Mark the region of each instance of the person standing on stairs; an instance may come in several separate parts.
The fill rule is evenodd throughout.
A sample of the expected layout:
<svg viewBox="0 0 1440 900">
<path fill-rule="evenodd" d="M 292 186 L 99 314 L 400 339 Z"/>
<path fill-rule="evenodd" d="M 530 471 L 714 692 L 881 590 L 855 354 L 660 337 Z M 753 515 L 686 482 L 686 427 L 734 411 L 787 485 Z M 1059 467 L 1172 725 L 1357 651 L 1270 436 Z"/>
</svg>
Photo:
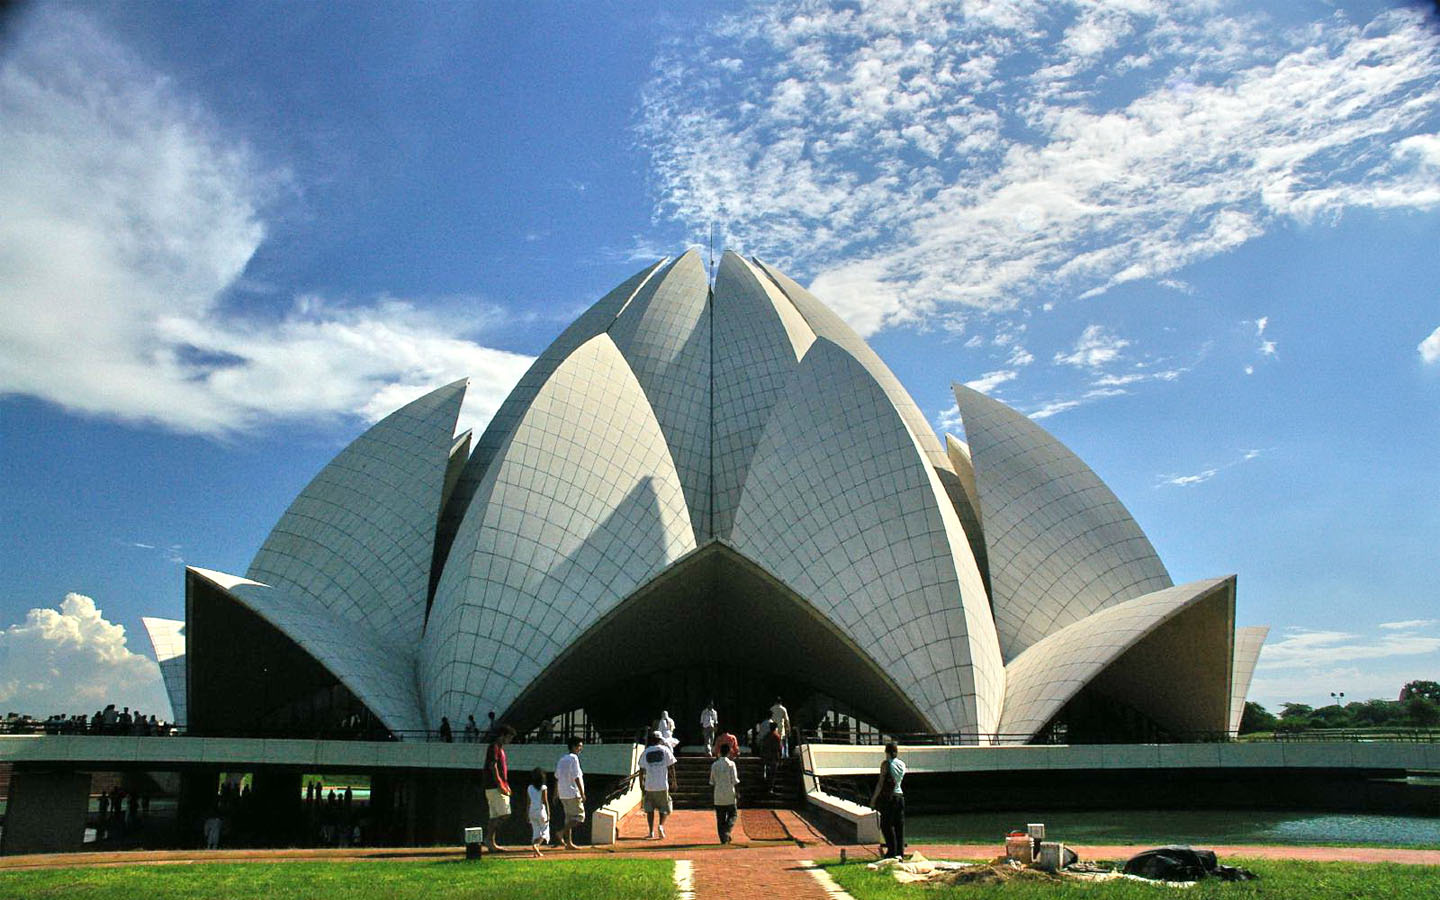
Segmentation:
<svg viewBox="0 0 1440 900">
<path fill-rule="evenodd" d="M 714 707 L 714 702 L 712 698 L 700 715 L 700 724 L 704 743 L 706 747 L 707 755 L 712 756 L 716 755 L 715 747 L 716 729 L 718 722 L 718 714 Z"/>
<path fill-rule="evenodd" d="M 777 696 L 770 710 L 770 718 L 773 729 L 778 732 L 781 742 L 781 758 L 789 758 L 789 742 L 791 730 L 791 720 L 787 709 L 783 704 L 781 697 Z"/>
</svg>

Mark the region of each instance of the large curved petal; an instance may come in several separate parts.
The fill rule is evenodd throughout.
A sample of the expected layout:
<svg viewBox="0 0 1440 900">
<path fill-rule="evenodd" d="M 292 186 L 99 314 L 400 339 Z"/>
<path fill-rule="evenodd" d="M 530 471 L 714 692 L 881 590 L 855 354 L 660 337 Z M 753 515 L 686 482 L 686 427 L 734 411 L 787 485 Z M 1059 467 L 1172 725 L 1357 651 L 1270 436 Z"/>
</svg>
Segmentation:
<svg viewBox="0 0 1440 900">
<path fill-rule="evenodd" d="M 577 348 L 596 335 L 606 331 L 640 288 L 665 264 L 662 259 L 636 273 L 592 305 L 573 322 L 539 355 L 493 415 L 466 461 L 453 490 L 448 493 L 445 508 L 438 526 L 430 590 L 432 596 L 451 545 L 474 495 L 495 456 L 530 406 L 538 392 L 558 366 Z"/>
<path fill-rule="evenodd" d="M 426 730 L 417 686 L 414 648 L 380 638 L 370 629 L 275 587 L 224 573 L 190 567 L 186 570 L 273 626 L 328 671 L 393 732 L 413 732 Z"/>
<path fill-rule="evenodd" d="M 857 333 L 826 305 L 807 290 L 771 265 L 757 259 L 755 261 L 792 302 L 817 336 L 825 338 L 844 348 L 866 369 L 885 392 L 913 435 L 931 465 L 943 469 L 950 467 L 948 458 L 929 422 L 899 380 L 879 356 Z"/>
<path fill-rule="evenodd" d="M 141 621 L 146 630 L 159 665 L 165 690 L 172 707 L 171 721 L 182 726 L 187 722 L 186 663 L 186 645 L 184 633 L 185 621 L 153 617 L 142 617 Z"/>
<path fill-rule="evenodd" d="M 750 463 L 772 409 L 802 357 L 816 338 L 799 314 L 768 278 L 754 270 L 743 258 L 728 250 L 721 259 L 714 290 L 714 359 L 713 446 L 714 450 L 713 535 L 728 538 Z"/>
<path fill-rule="evenodd" d="M 461 380 L 432 392 L 386 417 L 356 439 L 323 468 L 290 505 L 251 562 L 246 578 L 271 586 L 301 601 L 399 641 L 416 641 L 422 630 L 436 524 L 457 418 L 467 382 Z"/>
<path fill-rule="evenodd" d="M 1007 740 L 1025 740 L 1034 735 L 1082 689 L 1094 685 L 1179 733 L 1224 731 L 1229 717 L 1231 641 L 1236 579 L 1232 576 L 1174 586 L 1108 607 L 1037 642 L 1008 664 L 1005 703 L 1000 730 Z"/>
<path fill-rule="evenodd" d="M 911 697 L 934 730 L 974 733 L 994 731 L 1004 690 L 1004 672 L 983 585 L 954 511 L 934 471 L 886 391 L 848 350 L 824 338 L 816 340 L 775 408 L 752 462 L 733 528 L 733 546 L 773 574 L 837 625 Z"/>
<path fill-rule="evenodd" d="M 711 328 L 708 278 L 698 252 L 692 248 L 645 284 L 615 320 L 608 333 L 626 360 L 648 399 L 681 478 L 696 540 L 703 541 L 710 536 L 711 454 Z"/>
<path fill-rule="evenodd" d="M 1269 631 L 1269 626 L 1251 626 L 1236 629 L 1232 674 L 1232 688 L 1228 730 L 1235 733 L 1239 730 L 1247 696 L 1259 655 Z"/>
<path fill-rule="evenodd" d="M 421 654 L 421 678 L 430 720 L 504 710 L 555 656 L 629 593 L 696 546 L 680 480 L 662 432 L 642 388 L 609 336 L 602 333 L 580 347 L 557 368 L 539 391 L 491 465 L 462 524 L 437 590 Z"/>
<path fill-rule="evenodd" d="M 1153 547 L 1118 498 L 1077 456 L 1026 416 L 974 390 L 956 384 L 954 390 L 974 466 L 997 629 L 1007 661 L 1050 634 L 1117 603 L 1173 585 Z"/>
</svg>

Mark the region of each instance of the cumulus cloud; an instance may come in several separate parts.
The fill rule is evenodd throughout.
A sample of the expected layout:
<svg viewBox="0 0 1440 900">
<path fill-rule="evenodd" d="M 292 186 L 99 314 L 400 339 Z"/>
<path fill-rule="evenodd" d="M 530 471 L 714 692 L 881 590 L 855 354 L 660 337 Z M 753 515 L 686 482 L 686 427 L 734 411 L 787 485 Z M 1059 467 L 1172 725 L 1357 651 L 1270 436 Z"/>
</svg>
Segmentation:
<svg viewBox="0 0 1440 900">
<path fill-rule="evenodd" d="M 162 716 L 169 707 L 156 661 L 129 649 L 125 627 L 108 621 L 91 597 L 69 592 L 57 608 L 34 608 L 28 612 L 24 621 L 0 631 L 0 702 L 5 710 L 45 717 L 53 713 L 88 714 L 110 702 Z"/>
<path fill-rule="evenodd" d="M 850 289 L 844 311 L 861 331 L 938 319 L 1009 315 L 1065 297 L 1087 296 L 1136 279 L 1166 280 L 1188 263 L 1223 253 L 1288 222 L 1327 222 L 1351 208 L 1433 209 L 1440 204 L 1440 37 L 1417 8 L 1382 11 L 1372 17 L 1316 3 L 1302 27 L 1275 22 L 1240 0 L 1171 4 L 1066 0 L 1053 3 L 757 4 L 722 21 L 698 46 L 691 34 L 658 57 L 643 99 L 640 134 L 649 153 L 657 207 L 699 235 L 718 222 L 728 243 Z M 743 68 L 719 64 L 743 56 Z"/>
<path fill-rule="evenodd" d="M 1054 358 L 1055 362 L 1078 367 L 1098 368 L 1114 361 L 1119 357 L 1121 352 L 1130 342 L 1108 333 L 1101 325 L 1092 324 L 1086 327 L 1076 342 L 1070 353 L 1057 353 Z"/>
<path fill-rule="evenodd" d="M 1440 327 L 1438 327 L 1419 344 L 1417 348 L 1424 363 L 1433 364 L 1440 362 Z"/>
<path fill-rule="evenodd" d="M 989 394 L 998 386 L 1016 378 L 1019 374 L 1014 370 L 998 370 L 985 373 L 975 380 L 965 382 L 965 386 L 982 393 Z"/>
<path fill-rule="evenodd" d="M 25 18 L 0 69 L 0 210 L 0 393 L 29 394 L 76 411 L 203 434 L 224 434 L 283 418 L 357 415 L 372 419 L 393 408 L 392 401 L 467 375 L 472 377 L 470 418 L 484 421 L 530 360 L 467 340 L 474 324 L 420 313 L 414 304 L 392 298 L 342 304 L 301 297 L 287 310 L 238 309 L 233 291 L 266 235 L 266 211 L 288 187 L 284 170 L 263 164 L 247 146 L 164 76 L 76 12 L 47 9 Z"/>
</svg>

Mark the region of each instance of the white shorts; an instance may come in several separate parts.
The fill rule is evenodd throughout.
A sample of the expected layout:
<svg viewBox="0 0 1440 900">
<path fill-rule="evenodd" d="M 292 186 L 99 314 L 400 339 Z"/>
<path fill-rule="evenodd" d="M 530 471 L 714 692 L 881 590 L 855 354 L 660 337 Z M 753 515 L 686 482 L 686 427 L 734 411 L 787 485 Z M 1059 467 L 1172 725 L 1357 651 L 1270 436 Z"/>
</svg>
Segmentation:
<svg viewBox="0 0 1440 900">
<path fill-rule="evenodd" d="M 506 817 L 511 813 L 510 797 L 497 788 L 485 790 L 490 819 L 496 819 Z"/>
</svg>

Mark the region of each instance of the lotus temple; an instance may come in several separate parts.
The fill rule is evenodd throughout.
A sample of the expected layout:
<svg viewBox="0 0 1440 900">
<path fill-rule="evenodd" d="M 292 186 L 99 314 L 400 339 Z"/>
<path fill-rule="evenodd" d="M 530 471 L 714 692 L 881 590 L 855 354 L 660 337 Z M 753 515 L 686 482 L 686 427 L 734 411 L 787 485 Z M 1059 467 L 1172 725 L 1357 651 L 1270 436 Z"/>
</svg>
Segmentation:
<svg viewBox="0 0 1440 900">
<path fill-rule="evenodd" d="M 1176 584 L 1121 501 L 1079 458 L 1022 413 L 962 385 L 954 388 L 964 434 L 939 436 L 883 360 L 823 302 L 770 264 L 726 252 L 712 278 L 696 250 L 646 267 L 593 304 L 540 355 L 479 436 L 454 431 L 467 383 L 444 385 L 377 422 L 322 469 L 283 514 L 243 574 L 187 569 L 184 622 L 147 619 L 176 713 L 192 735 L 319 734 L 346 727 L 402 741 L 427 737 L 440 723 L 507 721 L 524 731 L 577 716 L 598 732 L 642 728 L 663 708 L 685 723 L 710 699 L 743 729 L 783 694 L 798 727 L 809 731 L 843 718 L 891 735 L 936 734 L 952 745 L 1184 740 L 1235 731 L 1265 629 L 1236 629 L 1234 575 Z"/>
</svg>

